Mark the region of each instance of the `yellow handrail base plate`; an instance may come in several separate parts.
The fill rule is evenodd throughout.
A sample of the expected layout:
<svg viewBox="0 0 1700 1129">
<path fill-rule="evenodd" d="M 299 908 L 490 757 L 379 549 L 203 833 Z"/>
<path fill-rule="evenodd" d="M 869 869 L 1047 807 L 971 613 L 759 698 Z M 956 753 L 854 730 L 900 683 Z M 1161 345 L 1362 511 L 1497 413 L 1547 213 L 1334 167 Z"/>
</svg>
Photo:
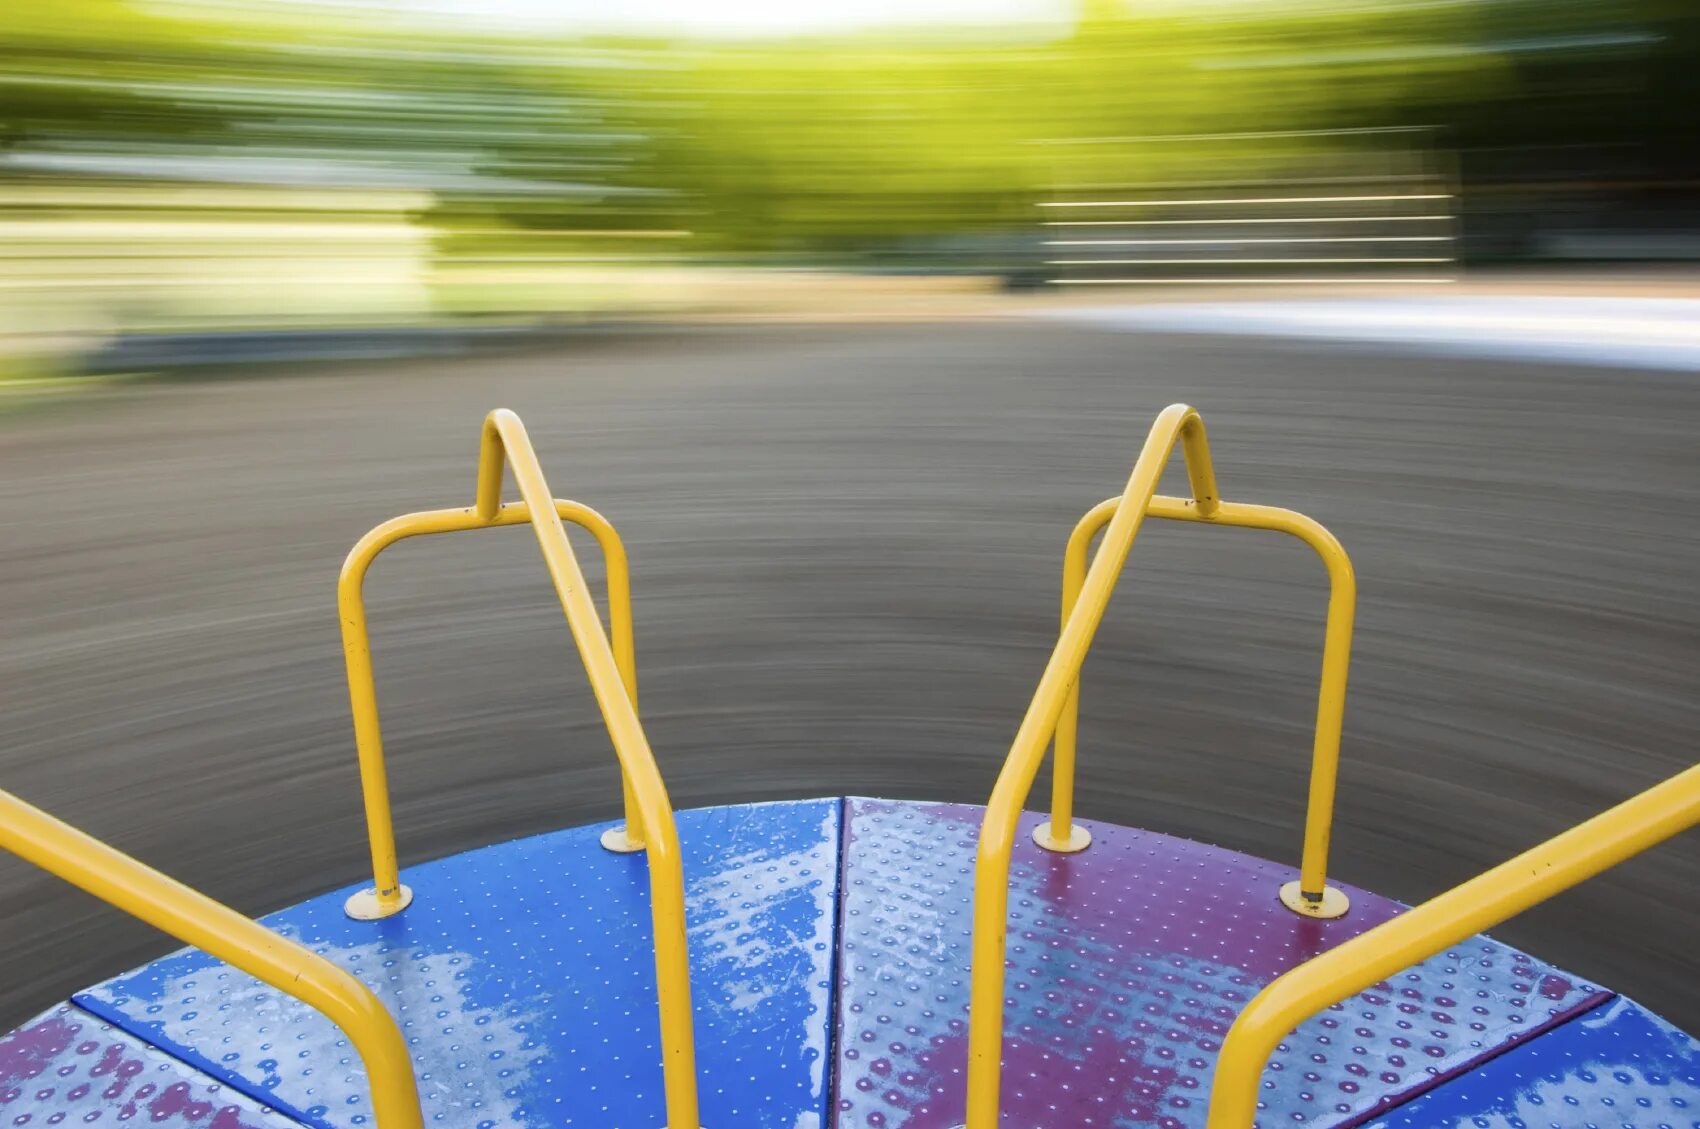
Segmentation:
<svg viewBox="0 0 1700 1129">
<path fill-rule="evenodd" d="M 606 830 L 600 837 L 599 843 L 604 849 L 617 853 L 635 853 L 647 849 L 645 840 L 631 838 L 624 823 Z"/>
<path fill-rule="evenodd" d="M 387 904 L 380 900 L 376 887 L 367 887 L 351 895 L 344 903 L 345 914 L 351 919 L 363 921 L 380 920 L 400 913 L 413 902 L 413 891 L 404 884 L 398 887 L 399 899 Z"/>
<path fill-rule="evenodd" d="M 1279 892 L 1280 901 L 1288 909 L 1303 916 L 1320 919 L 1335 919 L 1344 916 L 1350 908 L 1350 900 L 1344 892 L 1331 885 L 1325 886 L 1321 899 L 1312 899 L 1306 896 L 1302 890 L 1300 881 L 1294 880 L 1282 885 Z"/>
<path fill-rule="evenodd" d="M 1032 839 L 1040 848 L 1055 853 L 1069 854 L 1084 851 L 1092 842 L 1091 834 L 1084 826 L 1077 822 L 1072 823 L 1070 833 L 1066 840 L 1058 840 L 1053 834 L 1051 821 L 1047 820 L 1035 826 L 1032 832 Z"/>
</svg>

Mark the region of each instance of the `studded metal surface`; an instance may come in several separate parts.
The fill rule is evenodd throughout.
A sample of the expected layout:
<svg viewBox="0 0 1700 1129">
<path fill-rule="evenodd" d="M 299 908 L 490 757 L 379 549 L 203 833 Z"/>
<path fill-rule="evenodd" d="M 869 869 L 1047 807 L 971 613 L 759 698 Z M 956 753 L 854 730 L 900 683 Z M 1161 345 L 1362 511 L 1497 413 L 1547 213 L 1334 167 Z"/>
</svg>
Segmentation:
<svg viewBox="0 0 1700 1129">
<path fill-rule="evenodd" d="M 547 834 L 412 868 L 403 874 L 416 899 L 399 917 L 358 923 L 343 916 L 343 890 L 271 916 L 266 923 L 342 965 L 372 987 L 402 1024 L 413 1051 L 428 1126 L 662 1129 L 664 1118 L 645 856 L 609 853 L 598 846 L 602 825 Z M 678 812 L 685 867 L 703 1124 L 716 1129 L 818 1129 L 827 1111 L 826 1077 L 840 803 L 826 800 Z M 202 953 L 190 949 L 80 994 L 75 1002 L 315 1127 L 355 1127 L 371 1123 L 365 1074 L 339 1030 L 302 1006 Z"/>
<path fill-rule="evenodd" d="M 1302 918 L 1279 905 L 1276 891 L 1294 872 L 1272 863 L 1160 835 L 1092 822 L 1093 847 L 1075 856 L 1043 852 L 1028 839 L 1035 815 L 1024 817 L 1012 869 L 1003 1102 L 1005 1123 L 1030 1129 L 1154 1126 L 1170 1129 L 1202 1127 L 1215 1057 L 1230 1021 L 1259 988 L 1285 970 L 1398 913 L 1399 904 L 1351 888 L 1352 910 L 1336 922 Z M 836 1125 L 841 1129 L 944 1129 L 962 1123 L 974 846 L 981 808 L 852 799 L 847 803 L 838 1015 Z M 1336 1125 L 1483 1057 L 1553 1017 L 1598 1002 L 1598 991 L 1487 938 L 1476 938 L 1304 1023 L 1281 1047 L 1265 1074 L 1262 1125 Z"/>
<path fill-rule="evenodd" d="M 1366 1123 L 1369 1129 L 1700 1129 L 1700 1043 L 1627 999 L 1616 998 Z"/>
<path fill-rule="evenodd" d="M 704 1124 L 716 1129 L 943 1129 L 962 1120 L 973 850 L 981 808 L 857 800 L 830 800 L 681 812 Z M 600 825 L 522 840 L 408 870 L 418 901 L 398 918 L 357 924 L 341 915 L 342 890 L 273 916 L 268 923 L 347 967 L 377 991 L 401 1022 L 414 1052 L 428 1126 L 660 1129 L 663 1119 L 644 858 L 599 849 Z M 1280 907 L 1276 893 L 1289 868 L 1160 835 L 1093 823 L 1094 846 L 1078 856 L 1043 853 L 1027 839 L 1033 816 L 1024 818 L 1012 870 L 1004 1118 L 1023 1129 L 1194 1129 L 1204 1123 L 1207 1087 L 1222 1037 L 1236 1012 L 1273 976 L 1399 912 L 1397 903 L 1352 889 L 1353 911 L 1336 922 L 1301 918 Z M 1480 936 L 1309 1020 L 1283 1044 L 1264 1076 L 1260 1124 L 1401 1129 L 1700 1129 L 1700 1044 L 1640 1008 Z M 0 1040 L 0 1116 L 19 1126 L 125 1122 L 231 1129 L 369 1125 L 365 1078 L 345 1040 L 324 1019 L 201 953 L 185 951 L 89 991 L 63 1006 Z"/>
<path fill-rule="evenodd" d="M 250 1098 L 133 1039 L 89 1014 L 63 1004 L 0 1038 L 0 1123 L 15 1127 L 148 1125 L 174 1129 L 286 1129 L 296 1123 L 253 1102 Z"/>
</svg>

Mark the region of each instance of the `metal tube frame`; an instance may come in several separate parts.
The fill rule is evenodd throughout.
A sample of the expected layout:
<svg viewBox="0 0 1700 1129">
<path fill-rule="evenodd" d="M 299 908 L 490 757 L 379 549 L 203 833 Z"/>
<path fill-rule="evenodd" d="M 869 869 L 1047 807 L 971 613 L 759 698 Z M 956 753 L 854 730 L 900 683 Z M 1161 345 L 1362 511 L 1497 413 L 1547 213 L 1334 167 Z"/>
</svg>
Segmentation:
<svg viewBox="0 0 1700 1129">
<path fill-rule="evenodd" d="M 400 913 L 411 901 L 412 893 L 400 882 L 363 586 L 371 565 L 382 551 L 402 540 L 418 536 L 527 524 L 531 521 L 530 505 L 524 501 L 502 505 L 488 520 L 474 507 L 417 512 L 396 517 L 372 529 L 358 541 L 345 560 L 338 582 L 338 606 L 375 885 L 350 897 L 348 914 L 366 921 Z M 634 710 L 637 703 L 635 652 L 629 566 L 625 547 L 613 525 L 596 510 L 577 502 L 555 499 L 552 507 L 560 518 L 588 530 L 596 539 L 605 557 L 612 652 Z M 644 849 L 643 823 L 629 776 L 622 763 L 621 770 L 625 823 L 602 836 L 608 849 L 630 852 Z"/>
<path fill-rule="evenodd" d="M 1309 894 L 1325 887 L 1325 869 L 1355 594 L 1351 564 L 1335 539 L 1317 523 L 1290 511 L 1220 502 L 1200 417 L 1187 405 L 1172 405 L 1156 419 L 1122 496 L 1099 504 L 1077 525 L 1066 552 L 1061 633 L 987 805 L 976 858 L 965 1129 L 998 1129 L 1009 870 L 1019 816 L 1054 733 L 1058 784 L 1050 828 L 1034 836 L 1051 849 L 1079 849 L 1071 814 L 1080 668 L 1144 516 L 1273 529 L 1299 536 L 1315 549 L 1329 568 L 1331 591 L 1301 880 L 1282 889 L 1282 902 L 1302 913 L 1326 917 L 1326 901 Z M 1280 976 L 1241 1011 L 1224 1039 L 1212 1083 L 1207 1129 L 1253 1129 L 1262 1070 L 1279 1044 L 1303 1019 L 1700 823 L 1700 764 Z M 1178 440 L 1183 446 L 1193 499 L 1159 497 L 1154 490 Z M 1086 565 L 1092 537 L 1106 525 L 1103 545 Z"/>
<path fill-rule="evenodd" d="M 1330 918 L 1341 916 L 1350 906 L 1344 892 L 1325 883 L 1356 602 L 1355 572 L 1342 545 L 1326 528 L 1307 516 L 1281 508 L 1222 501 L 1207 514 L 1192 500 L 1156 495 L 1149 502 L 1147 515 L 1164 519 L 1279 531 L 1299 538 L 1315 551 L 1327 569 L 1330 587 L 1314 737 L 1306 823 L 1299 880 L 1281 887 L 1281 899 L 1288 908 L 1308 916 Z M 1077 675 L 1055 728 L 1051 819 L 1035 828 L 1034 839 L 1044 849 L 1062 852 L 1082 851 L 1091 841 L 1086 829 L 1072 822 L 1079 707 L 1079 679 Z M 1124 499 L 1110 498 L 1092 508 L 1075 527 L 1065 551 L 1061 616 L 1066 625 L 1084 587 L 1091 541 L 1111 521 Z"/>
<path fill-rule="evenodd" d="M 624 844 L 647 851 L 668 1129 L 700 1129 L 682 864 L 671 804 L 637 713 L 628 570 L 624 550 L 611 525 L 590 508 L 553 498 L 521 419 L 509 410 L 499 409 L 488 414 L 482 428 L 475 506 L 408 515 L 379 526 L 358 543 L 345 564 L 339 584 L 339 602 L 376 885 L 350 899 L 351 916 L 386 916 L 404 909 L 410 896 L 399 881 L 361 586 L 372 558 L 390 543 L 414 535 L 515 524 L 531 524 L 621 766 L 627 814 Z M 584 526 L 595 535 L 607 555 L 612 647 L 564 529 L 563 518 Z M 500 503 L 504 470 L 511 469 L 523 501 L 515 506 Z"/>
<path fill-rule="evenodd" d="M 350 973 L 300 945 L 5 792 L 0 792 L 0 846 L 133 916 L 253 976 L 325 1015 L 347 1035 L 366 1069 L 377 1129 L 422 1129 L 421 1108 L 410 1054 L 399 1028 L 377 997 Z"/>
<path fill-rule="evenodd" d="M 1328 671 L 1337 668 L 1337 690 L 1342 701 L 1354 588 L 1344 552 L 1324 529 L 1299 515 L 1264 507 L 1240 506 L 1221 502 L 1203 420 L 1191 406 L 1174 403 L 1155 419 L 1121 496 L 1094 509 L 1077 529 L 1070 545 L 1069 573 L 1084 556 L 1092 534 L 1105 525 L 1103 541 L 1076 588 L 1065 578 L 1065 617 L 1059 636 L 988 801 L 979 838 L 976 858 L 965 1129 L 998 1129 L 1010 865 L 1019 819 L 1046 751 L 1066 711 L 1076 717 L 1080 670 L 1138 531 L 1148 513 L 1177 519 L 1277 528 L 1299 536 L 1322 552 L 1334 582 L 1329 639 L 1333 646 L 1334 667 L 1326 666 L 1316 748 L 1337 754 L 1338 727 L 1326 724 L 1326 715 L 1339 704 L 1330 700 Z M 1307 856 L 1318 862 L 1317 880 L 1323 879 L 1334 786 L 1333 758 L 1320 773 L 1313 767 Z M 1182 448 L 1192 499 L 1157 499 L 1156 488 L 1177 444 Z M 1072 805 L 1073 731 L 1059 746 L 1059 770 L 1066 774 L 1065 803 Z M 1065 808 L 1069 832 L 1051 841 L 1073 846 L 1072 812 Z M 1064 826 L 1053 812 L 1053 825 Z"/>
</svg>

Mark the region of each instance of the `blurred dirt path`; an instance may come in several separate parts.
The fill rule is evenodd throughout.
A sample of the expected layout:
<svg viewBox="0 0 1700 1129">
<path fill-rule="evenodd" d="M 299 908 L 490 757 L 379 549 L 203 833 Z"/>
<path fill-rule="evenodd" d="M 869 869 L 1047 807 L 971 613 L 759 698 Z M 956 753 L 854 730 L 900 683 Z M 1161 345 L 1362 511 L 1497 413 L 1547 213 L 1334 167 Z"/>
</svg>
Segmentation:
<svg viewBox="0 0 1700 1129">
<path fill-rule="evenodd" d="M 1700 731 L 1700 384 L 1686 375 L 1381 355 L 1343 346 L 1131 335 L 1057 324 L 710 328 L 591 340 L 553 353 L 110 389 L 0 415 L 0 784 L 251 913 L 361 878 L 366 854 L 332 594 L 340 559 L 366 528 L 400 511 L 471 502 L 478 420 L 498 404 L 524 415 L 557 491 L 603 509 L 625 533 L 634 560 L 642 713 L 679 806 L 851 792 L 983 802 L 1054 636 L 1061 546 L 1079 513 L 1120 486 L 1154 412 L 1180 398 L 1205 412 L 1226 496 L 1300 508 L 1331 526 L 1354 554 L 1362 590 L 1333 860 L 1339 877 L 1411 901 L 1437 891 L 1691 763 Z M 1266 534 L 1149 524 L 1086 671 L 1080 796 L 1083 813 L 1296 860 L 1324 597 L 1320 567 L 1302 546 Z M 368 585 L 401 849 L 408 862 L 617 813 L 614 764 L 529 535 L 514 530 L 409 543 L 385 556 Z M 1700 1029 L 1700 840 L 1689 836 L 1501 930 L 1503 936 Z M 9 1021 L 169 947 L 162 938 L 14 860 L 0 859 L 5 951 L 0 1020 Z"/>
</svg>

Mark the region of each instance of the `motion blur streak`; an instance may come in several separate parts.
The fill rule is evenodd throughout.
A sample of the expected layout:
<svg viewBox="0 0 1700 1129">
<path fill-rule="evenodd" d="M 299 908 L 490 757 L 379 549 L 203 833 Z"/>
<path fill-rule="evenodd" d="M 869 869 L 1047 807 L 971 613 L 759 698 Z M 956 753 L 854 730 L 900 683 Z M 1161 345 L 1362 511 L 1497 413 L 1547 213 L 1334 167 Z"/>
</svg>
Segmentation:
<svg viewBox="0 0 1700 1129">
<path fill-rule="evenodd" d="M 596 502 L 629 541 L 647 734 L 679 805 L 846 793 L 980 802 L 1055 635 L 1056 560 L 1073 519 L 1121 474 L 1155 411 L 1183 399 L 1209 416 L 1231 492 L 1310 512 L 1351 546 L 1363 586 L 1331 874 L 1416 901 L 1682 767 L 1700 727 L 1700 499 L 1693 448 L 1700 403 L 1688 309 L 1595 309 L 1599 278 L 1669 299 L 1700 252 L 1692 110 L 1700 101 L 1700 9 L 1689 0 L 833 0 L 817 3 L 543 0 L 0 0 L 0 784 L 250 914 L 363 878 L 360 815 L 333 600 L 337 561 L 372 522 L 465 494 L 466 421 L 503 402 L 523 414 L 558 487 Z M 1303 819 L 1303 759 L 1319 582 L 1302 546 L 1204 545 L 1168 529 L 1144 541 L 1088 667 L 1078 812 L 1286 858 Z M 388 734 L 404 863 L 619 812 L 617 773 L 531 555 L 516 536 L 386 557 L 371 588 L 382 698 L 410 708 Z M 1678 848 L 1634 863 L 1505 929 L 1505 936 L 1700 1027 L 1698 859 Z M 160 947 L 46 878 L 6 865 L 0 1020 L 14 1020 Z M 870 321 L 856 328 L 726 325 L 729 318 Z M 1583 305 L 1524 307 L 1529 279 Z"/>
<path fill-rule="evenodd" d="M 1696 9 L 1668 0 L 1392 0 L 1117 4 L 1114 0 L 929 0 L 908 5 L 838 0 L 808 17 L 762 5 L 697 6 L 654 2 L 614 13 L 521 0 L 340 4 L 280 0 L 11 0 L 0 20 L 0 378 L 124 366 L 109 345 L 137 335 L 495 325 L 738 305 L 752 267 L 961 275 L 1019 286 L 1060 283 L 1316 281 L 1300 253 L 1272 263 L 1206 251 L 1105 276 L 1088 263 L 1046 264 L 1037 231 L 1059 213 L 1118 211 L 1106 224 L 1196 223 L 1229 251 L 1248 225 L 1439 224 L 1461 259 L 1696 256 L 1695 165 L 1683 108 L 1700 104 Z M 1423 263 L 1367 254 L 1342 283 L 1431 278 Z"/>
</svg>

